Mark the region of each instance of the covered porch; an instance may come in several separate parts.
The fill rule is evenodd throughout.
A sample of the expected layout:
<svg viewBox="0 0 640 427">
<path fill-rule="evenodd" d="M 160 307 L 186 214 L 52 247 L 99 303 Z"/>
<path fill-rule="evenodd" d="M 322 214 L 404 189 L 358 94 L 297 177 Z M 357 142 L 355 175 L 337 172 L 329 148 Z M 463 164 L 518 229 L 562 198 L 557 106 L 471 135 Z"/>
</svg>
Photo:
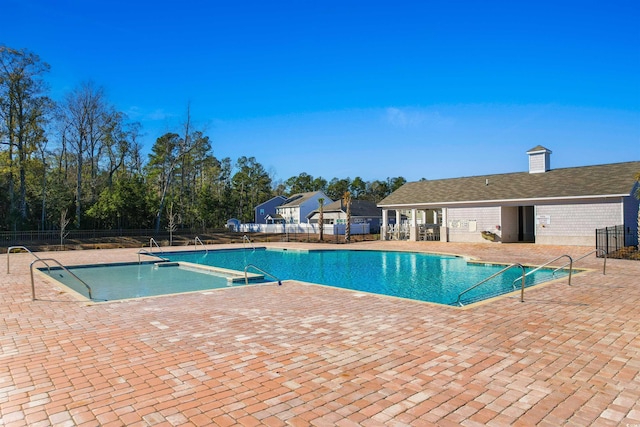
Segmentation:
<svg viewBox="0 0 640 427">
<path fill-rule="evenodd" d="M 446 227 L 442 225 L 447 223 L 445 217 L 446 209 L 439 208 L 435 209 L 414 207 L 409 209 L 396 209 L 382 208 L 381 240 L 433 241 L 447 241 L 447 236 Z"/>
</svg>

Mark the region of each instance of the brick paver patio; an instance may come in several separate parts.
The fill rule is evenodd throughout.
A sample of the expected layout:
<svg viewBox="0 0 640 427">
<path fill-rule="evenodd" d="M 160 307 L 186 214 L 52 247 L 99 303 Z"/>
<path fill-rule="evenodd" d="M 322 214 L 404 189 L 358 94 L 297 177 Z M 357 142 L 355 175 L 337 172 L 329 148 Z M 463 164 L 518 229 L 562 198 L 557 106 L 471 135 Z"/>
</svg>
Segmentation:
<svg viewBox="0 0 640 427">
<path fill-rule="evenodd" d="M 182 425 L 303 426 L 455 425 L 474 426 L 640 425 L 640 261 L 607 260 L 607 275 L 602 275 L 602 260 L 592 256 L 577 264 L 595 270 L 575 276 L 571 287 L 563 280 L 527 291 L 524 304 L 514 295 L 465 310 L 288 281 L 281 286 L 265 285 L 101 304 L 80 303 L 55 285 L 36 277 L 37 301 L 32 301 L 28 264 L 34 259 L 28 254 L 11 254 L 11 274 L 5 274 L 6 255 L 0 255 L 0 426 L 178 426 Z M 354 244 L 348 248 L 402 249 L 463 254 L 489 261 L 540 264 L 565 253 L 577 257 L 591 248 L 500 244 L 467 245 L 435 242 L 370 242 Z M 138 260 L 135 248 L 37 254 L 54 257 L 67 264 Z M 281 243 L 290 247 L 314 246 Z"/>
</svg>

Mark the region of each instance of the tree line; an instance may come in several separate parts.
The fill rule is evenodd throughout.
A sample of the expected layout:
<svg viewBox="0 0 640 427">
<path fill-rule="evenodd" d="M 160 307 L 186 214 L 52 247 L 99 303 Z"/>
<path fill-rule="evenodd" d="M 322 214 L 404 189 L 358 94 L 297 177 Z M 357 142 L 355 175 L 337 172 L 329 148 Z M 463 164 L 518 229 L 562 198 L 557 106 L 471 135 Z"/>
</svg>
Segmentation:
<svg viewBox="0 0 640 427">
<path fill-rule="evenodd" d="M 142 130 L 141 124 L 131 120 L 108 100 L 103 87 L 91 82 L 82 82 L 58 100 L 51 99 L 45 77 L 51 67 L 33 53 L 0 45 L 0 230 L 57 229 L 69 225 L 79 229 L 120 229 L 182 227 L 201 229 L 222 227 L 232 217 L 252 223 L 255 206 L 275 196 L 322 190 L 333 200 L 339 200 L 348 191 L 354 199 L 379 201 L 406 182 L 402 177 L 364 182 L 360 177 L 326 179 L 302 173 L 284 180 L 275 180 L 254 157 L 241 156 L 236 160 L 215 158 L 210 138 L 192 124 L 190 108 L 186 107 L 186 118 L 179 128 L 158 137 L 145 157 L 140 141 Z"/>
</svg>

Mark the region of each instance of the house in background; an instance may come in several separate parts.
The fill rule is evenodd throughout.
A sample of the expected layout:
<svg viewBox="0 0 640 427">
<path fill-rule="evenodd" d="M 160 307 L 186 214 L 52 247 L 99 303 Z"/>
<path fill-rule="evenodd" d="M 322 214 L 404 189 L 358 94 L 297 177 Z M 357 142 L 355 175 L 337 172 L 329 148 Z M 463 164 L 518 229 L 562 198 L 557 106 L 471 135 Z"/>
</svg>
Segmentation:
<svg viewBox="0 0 640 427">
<path fill-rule="evenodd" d="M 357 227 L 358 224 L 369 224 L 369 233 L 377 234 L 380 230 L 380 225 L 382 218 L 382 209 L 377 207 L 376 203 L 370 201 L 353 199 L 351 202 L 351 225 Z M 330 224 L 346 224 L 346 207 L 341 200 L 325 205 L 323 208 L 323 221 L 325 225 Z M 308 222 L 312 224 L 317 224 L 319 220 L 319 209 L 317 208 L 307 215 Z"/>
<path fill-rule="evenodd" d="M 288 224 L 299 224 L 307 221 L 307 215 L 314 210 L 318 208 L 318 200 L 321 198 L 325 199 L 323 205 L 324 205 L 334 202 L 322 191 L 316 191 L 312 192 L 300 193 L 291 196 L 282 204 L 276 207 L 276 213 L 274 217 L 275 222 L 282 222 Z"/>
<path fill-rule="evenodd" d="M 551 150 L 537 145 L 527 152 L 529 159 L 529 171 L 525 172 L 423 181 L 407 183 L 378 203 L 382 211 L 381 239 L 386 240 L 403 235 L 410 240 L 418 240 L 421 236 L 420 227 L 430 223 L 440 227 L 439 239 L 443 241 L 460 242 L 480 242 L 489 240 L 501 242 L 534 242 L 539 244 L 594 245 L 596 229 L 624 224 L 637 237 L 638 200 L 635 196 L 639 183 L 633 178 L 640 170 L 640 161 L 556 169 L 550 167 Z M 403 213 L 407 213 L 410 219 L 402 225 L 404 232 L 400 233 L 399 226 L 390 226 L 389 212 L 395 213 L 398 224 Z"/>
<path fill-rule="evenodd" d="M 258 205 L 254 209 L 254 224 L 265 224 L 276 215 L 276 208 L 286 202 L 287 198 L 284 196 L 276 196 Z"/>
</svg>

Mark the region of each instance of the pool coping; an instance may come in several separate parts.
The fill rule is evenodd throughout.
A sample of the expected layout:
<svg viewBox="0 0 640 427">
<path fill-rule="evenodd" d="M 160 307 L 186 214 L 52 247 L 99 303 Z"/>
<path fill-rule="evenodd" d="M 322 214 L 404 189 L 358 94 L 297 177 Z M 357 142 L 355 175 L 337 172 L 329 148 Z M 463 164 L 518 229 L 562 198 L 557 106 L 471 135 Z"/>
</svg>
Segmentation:
<svg viewBox="0 0 640 427">
<path fill-rule="evenodd" d="M 226 279 L 233 283 L 244 280 L 245 276 L 251 281 L 264 280 L 264 275 L 185 261 L 170 261 L 157 255 L 158 261 L 119 262 L 107 263 L 103 262 L 87 264 L 68 265 L 64 268 L 79 268 L 102 267 L 120 265 L 151 264 L 167 267 L 173 265 L 185 266 L 191 270 L 207 270 L 213 272 L 218 272 L 234 277 Z M 467 264 L 477 264 L 501 266 L 517 265 L 496 261 L 487 261 L 471 256 L 453 253 L 431 252 L 411 250 L 391 250 L 360 248 L 355 249 L 345 248 L 314 249 L 296 248 L 285 248 L 261 246 L 249 249 L 245 248 L 216 248 L 211 251 L 223 251 L 260 250 L 304 253 L 328 251 L 350 251 L 395 252 L 412 253 L 439 256 L 447 256 L 464 259 Z M 295 279 L 287 279 L 280 283 L 293 282 L 302 284 L 319 286 L 351 292 L 420 303 L 441 307 L 446 307 L 461 310 L 466 310 L 506 298 L 510 298 L 521 293 L 521 288 L 462 305 L 446 304 L 372 292 L 352 289 Z M 46 267 L 35 268 L 37 273 L 66 290 L 77 300 L 88 305 L 97 304 L 103 304 L 194 293 L 205 293 L 228 289 L 233 287 L 204 289 L 127 298 L 107 300 L 103 301 L 90 299 L 79 292 L 43 272 Z M 566 279 L 565 276 L 531 285 L 525 286 L 525 290 L 533 290 Z M 160 253 L 164 255 L 173 253 L 198 252 L 208 253 L 209 249 L 194 249 L 186 248 L 182 250 L 174 250 Z M 574 268 L 572 274 L 579 274 L 593 270 L 586 268 Z M 258 285 L 277 283 L 268 281 L 259 283 L 246 283 L 245 286 Z M 536 268 L 536 265 L 519 264 L 526 268 Z M 555 267 L 550 265 L 544 269 L 552 269 Z M 60 269 L 60 267 L 52 267 L 52 269 Z M 148 255 L 157 256 L 153 253 Z"/>
<path fill-rule="evenodd" d="M 161 268 L 165 268 L 174 266 L 183 267 L 201 274 L 222 273 L 218 276 L 226 277 L 228 282 L 233 283 L 237 283 L 245 281 L 245 273 L 247 281 L 244 286 L 269 284 L 270 282 L 255 283 L 255 281 L 264 279 L 264 275 L 260 274 L 204 265 L 185 261 L 151 261 L 137 262 L 133 261 L 129 262 L 98 263 L 66 265 L 63 268 L 70 269 L 78 269 L 96 267 L 123 266 L 128 265 L 152 264 Z M 86 303 L 87 305 L 96 304 L 101 304 L 134 300 L 167 296 L 203 292 L 208 292 L 227 289 L 234 287 L 203 289 L 154 295 L 106 300 L 97 300 L 91 299 L 50 275 L 45 273 L 46 269 L 55 270 L 63 270 L 58 266 L 52 267 L 41 267 L 33 269 L 46 281 L 52 282 L 52 285 L 62 287 L 61 292 L 67 292 L 80 302 Z M 202 273 L 197 270 L 204 270 L 210 273 Z"/>
</svg>

